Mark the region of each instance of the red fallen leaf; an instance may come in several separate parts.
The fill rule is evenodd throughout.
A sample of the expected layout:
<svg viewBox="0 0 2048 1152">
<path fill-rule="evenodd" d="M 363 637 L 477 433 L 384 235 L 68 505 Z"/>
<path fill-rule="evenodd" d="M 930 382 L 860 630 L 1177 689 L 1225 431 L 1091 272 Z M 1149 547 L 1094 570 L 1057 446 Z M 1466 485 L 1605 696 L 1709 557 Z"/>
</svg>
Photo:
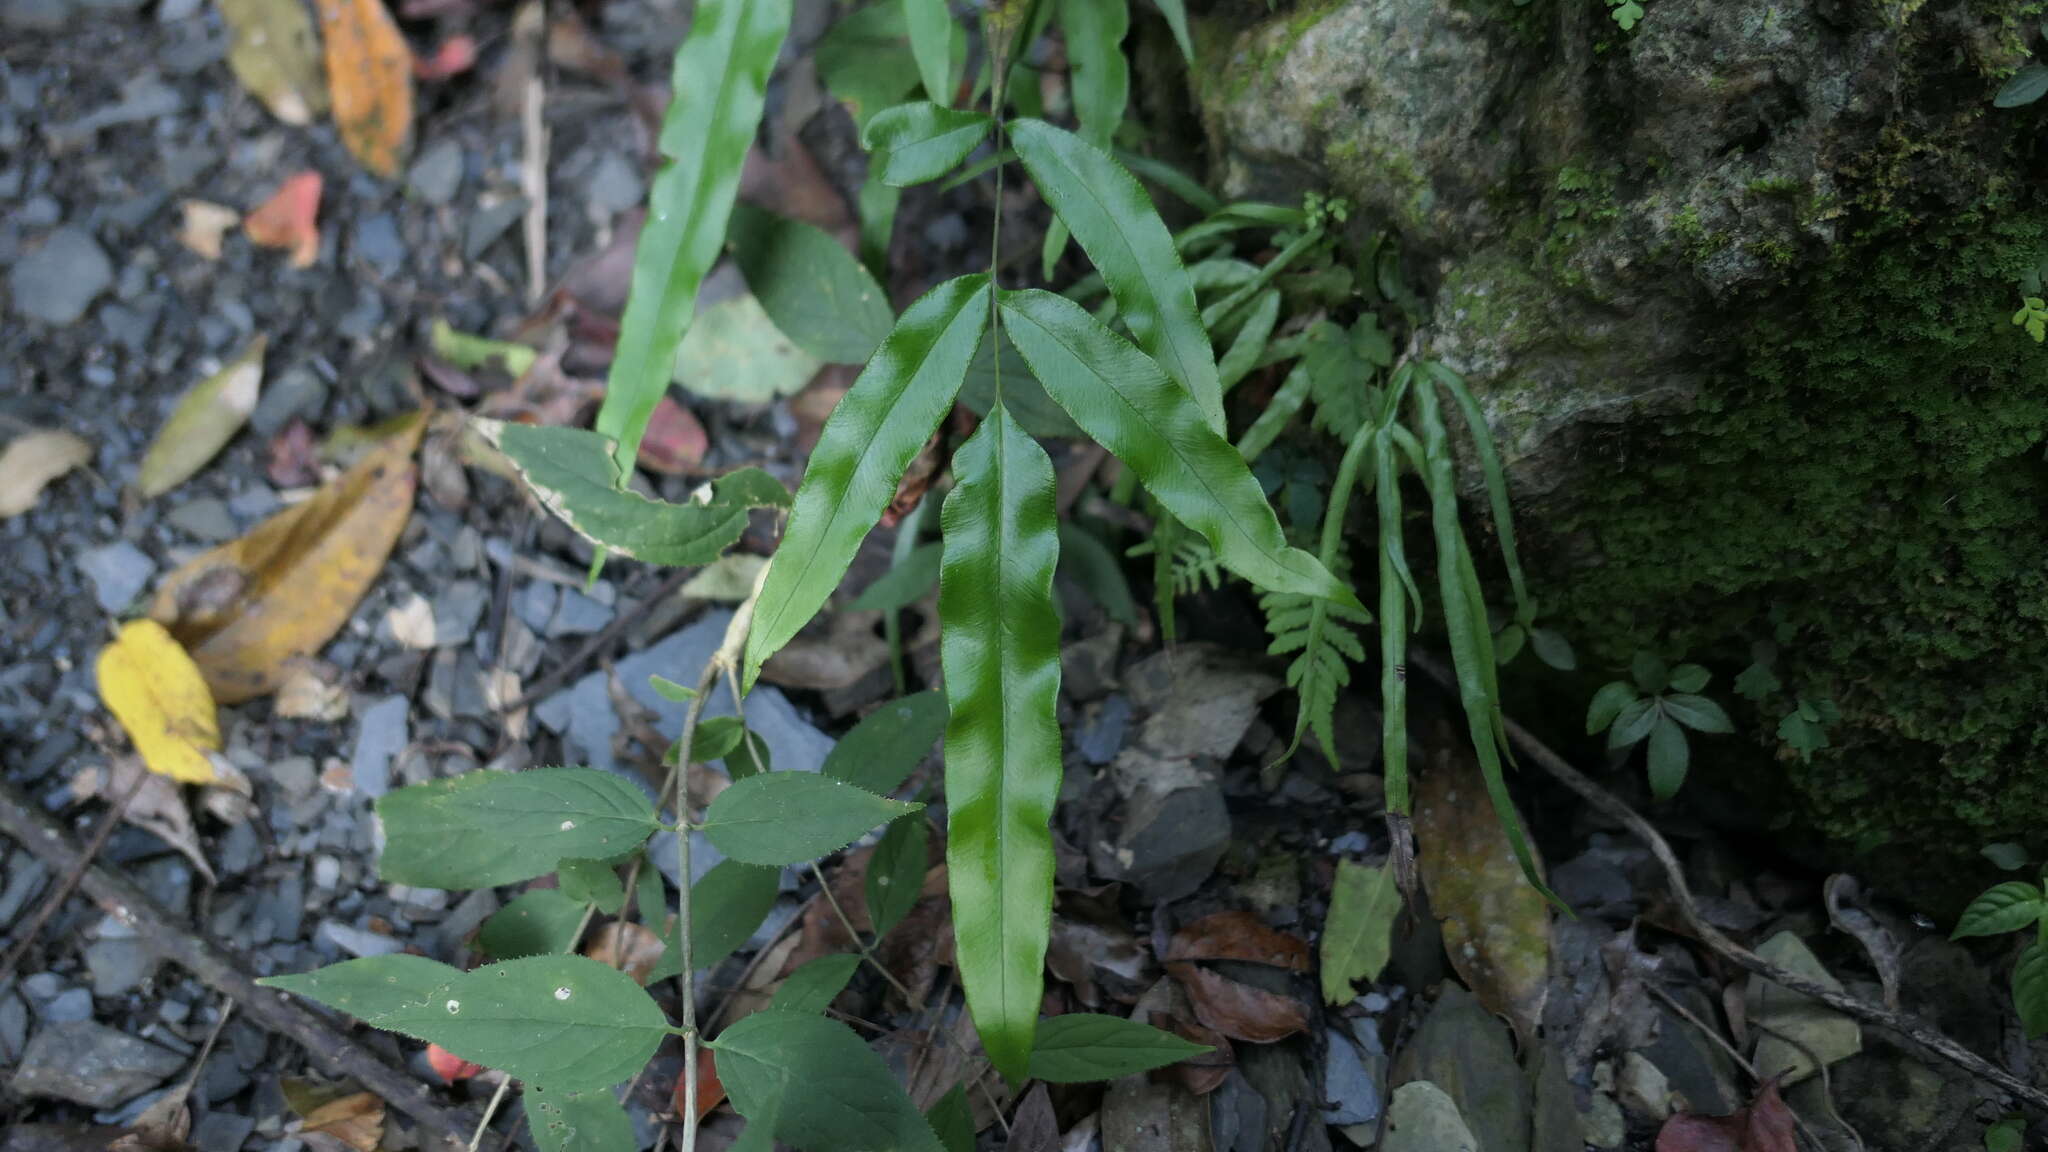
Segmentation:
<svg viewBox="0 0 2048 1152">
<path fill-rule="evenodd" d="M 317 218 L 323 183 L 321 175 L 315 171 L 306 171 L 287 178 L 274 195 L 245 218 L 242 226 L 252 242 L 260 246 L 290 250 L 290 265 L 298 269 L 308 267 L 317 259 L 320 243 Z"/>
<path fill-rule="evenodd" d="M 1247 911 L 1232 910 L 1211 914 L 1187 924 L 1174 934 L 1164 958 L 1168 961 L 1203 960 L 1235 960 L 1282 967 L 1299 973 L 1309 969 L 1309 946 L 1302 938 L 1272 928 Z"/>
<path fill-rule="evenodd" d="M 700 1122 L 714 1110 L 726 1098 L 726 1092 L 717 1074 L 715 1052 L 707 1048 L 700 1048 L 697 1072 L 697 1118 Z M 679 1114 L 686 1108 L 685 1073 L 679 1073 L 672 1094 L 672 1108 Z"/>
<path fill-rule="evenodd" d="M 1748 1107 L 1728 1116 L 1715 1117 L 1683 1113 L 1671 1116 L 1660 1129 L 1655 1145 L 1655 1152 L 1797 1152 L 1794 1116 L 1781 1099 L 1776 1080 L 1765 1082 Z"/>
<path fill-rule="evenodd" d="M 669 396 L 664 396 L 653 411 L 643 438 L 638 464 L 652 471 L 666 475 L 683 475 L 695 472 L 701 464 L 708 447 L 708 436 L 700 421 L 692 412 Z"/>
<path fill-rule="evenodd" d="M 474 38 L 466 34 L 459 34 L 444 41 L 429 57 L 414 57 L 413 68 L 415 77 L 424 81 L 436 81 L 446 79 L 466 71 L 474 65 L 477 57 L 477 50 Z"/>
<path fill-rule="evenodd" d="M 269 460 L 266 472 L 271 484 L 281 488 L 305 487 L 318 481 L 318 448 L 308 425 L 302 420 L 295 420 L 272 439 L 269 446 Z"/>
<path fill-rule="evenodd" d="M 1205 1026 L 1231 1038 L 1259 1044 L 1271 1043 L 1307 1029 L 1307 1010 L 1299 1000 L 1226 978 L 1210 970 L 1189 962 L 1168 963 L 1167 970 L 1185 987 L 1198 1020 Z"/>
<path fill-rule="evenodd" d="M 450 1083 L 469 1078 L 483 1071 L 483 1066 L 456 1056 L 437 1044 L 429 1044 L 426 1055 L 430 1066 L 445 1082 Z"/>
</svg>

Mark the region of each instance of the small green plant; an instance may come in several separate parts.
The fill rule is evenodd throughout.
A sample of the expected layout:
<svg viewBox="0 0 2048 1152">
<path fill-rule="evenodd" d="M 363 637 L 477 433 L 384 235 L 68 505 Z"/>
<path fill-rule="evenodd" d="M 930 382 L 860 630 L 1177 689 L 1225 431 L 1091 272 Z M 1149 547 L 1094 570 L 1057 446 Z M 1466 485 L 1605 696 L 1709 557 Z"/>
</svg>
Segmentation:
<svg viewBox="0 0 2048 1152">
<path fill-rule="evenodd" d="M 1612 20 L 1624 31 L 1631 31 L 1644 16 L 1644 9 L 1640 0 L 1605 0 Z"/>
<path fill-rule="evenodd" d="M 2022 306 L 2012 317 L 2012 323 L 2023 328 L 2037 344 L 2048 340 L 2048 302 L 2036 294 L 2023 297 Z"/>
<path fill-rule="evenodd" d="M 2022 1116 L 2006 1117 L 1991 1125 L 1986 1131 L 1984 1138 L 1984 1152 L 2020 1152 L 2024 1145 L 2025 1120 Z"/>
<path fill-rule="evenodd" d="M 1586 729 L 1589 736 L 1607 730 L 1609 751 L 1621 752 L 1647 742 L 1647 771 L 1654 798 L 1669 800 L 1682 787 L 1691 759 L 1686 729 L 1705 734 L 1728 734 L 1735 729 L 1722 706 L 1700 694 L 1710 680 L 1710 673 L 1699 664 L 1681 663 L 1672 668 L 1652 653 L 1638 653 L 1631 664 L 1632 679 L 1610 681 L 1596 692 L 1588 709 Z"/>
<path fill-rule="evenodd" d="M 2024 881 L 2005 881 L 1984 891 L 1963 911 L 1951 938 L 1986 937 L 2033 929 L 2034 937 L 2024 946 L 2015 965 L 2012 988 L 2017 1012 L 2029 1038 L 2048 1034 L 2048 899 L 2039 885 Z"/>
</svg>

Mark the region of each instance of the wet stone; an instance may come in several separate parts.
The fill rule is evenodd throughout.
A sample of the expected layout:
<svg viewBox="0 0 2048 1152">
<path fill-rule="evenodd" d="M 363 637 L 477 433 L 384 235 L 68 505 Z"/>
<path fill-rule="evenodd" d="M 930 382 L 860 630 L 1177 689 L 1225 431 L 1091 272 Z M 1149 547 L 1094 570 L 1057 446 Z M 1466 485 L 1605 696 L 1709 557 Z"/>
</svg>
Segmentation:
<svg viewBox="0 0 2048 1152">
<path fill-rule="evenodd" d="M 78 563 L 81 570 L 94 585 L 96 600 L 102 610 L 110 614 L 121 613 L 140 595 L 155 571 L 155 562 L 133 544 L 123 540 L 80 553 Z"/>
<path fill-rule="evenodd" d="M 15 263 L 8 277 L 14 310 L 22 316 L 53 325 L 69 325 L 79 320 L 93 301 L 112 284 L 113 272 L 110 260 L 93 236 L 82 228 L 65 226 L 52 232 L 41 245 Z"/>
<path fill-rule="evenodd" d="M 109 1109 L 159 1085 L 182 1069 L 186 1060 L 178 1054 L 89 1020 L 47 1025 L 33 1036 L 10 1085 L 19 1094 L 60 1099 L 94 1108 Z"/>
<path fill-rule="evenodd" d="M 445 137 L 424 149 L 407 174 L 408 189 L 423 202 L 437 206 L 449 203 L 458 191 L 463 173 L 463 152 L 458 142 Z"/>
</svg>

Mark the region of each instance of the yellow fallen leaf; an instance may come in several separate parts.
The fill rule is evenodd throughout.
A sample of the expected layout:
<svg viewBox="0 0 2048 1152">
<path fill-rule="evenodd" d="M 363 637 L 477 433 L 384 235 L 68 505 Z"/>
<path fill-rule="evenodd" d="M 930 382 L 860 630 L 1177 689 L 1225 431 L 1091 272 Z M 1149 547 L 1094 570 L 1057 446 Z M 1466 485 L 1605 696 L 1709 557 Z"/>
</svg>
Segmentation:
<svg viewBox="0 0 2048 1152">
<path fill-rule="evenodd" d="M 151 601 L 149 615 L 169 628 L 191 653 L 219 702 L 232 705 L 273 691 L 291 673 L 295 658 L 313 656 L 347 621 L 357 603 L 381 570 L 412 511 L 418 471 L 411 459 L 427 423 L 418 412 L 399 431 L 305 501 L 276 514 L 243 537 L 192 559 L 165 578 Z"/>
<path fill-rule="evenodd" d="M 327 78 L 336 124 L 349 151 L 368 169 L 386 178 L 396 177 L 410 141 L 413 112 L 413 58 L 409 46 L 381 0 L 318 0 L 316 5 L 324 47 Z"/>
<path fill-rule="evenodd" d="M 11 518 L 32 508 L 48 484 L 91 459 L 92 449 L 84 440 L 68 432 L 46 430 L 30 432 L 11 440 L 0 456 L 0 519 Z"/>
<path fill-rule="evenodd" d="M 259 333 L 235 360 L 191 388 L 181 399 L 152 442 L 139 469 L 137 485 L 144 498 L 154 498 L 184 482 L 211 460 L 243 428 L 256 405 L 261 383 L 267 337 Z"/>
<path fill-rule="evenodd" d="M 183 783 L 208 783 L 215 778 L 214 768 L 206 753 L 221 748 L 215 701 L 197 664 L 162 625 L 150 619 L 127 622 L 121 629 L 116 642 L 102 649 L 96 661 L 96 672 L 101 699 L 125 729 L 148 769 Z"/>
<path fill-rule="evenodd" d="M 327 108 L 327 91 L 322 75 L 318 38 L 301 0 L 221 0 L 221 12 L 233 35 L 228 62 L 245 89 L 253 93 L 281 122 L 302 127 Z"/>
</svg>

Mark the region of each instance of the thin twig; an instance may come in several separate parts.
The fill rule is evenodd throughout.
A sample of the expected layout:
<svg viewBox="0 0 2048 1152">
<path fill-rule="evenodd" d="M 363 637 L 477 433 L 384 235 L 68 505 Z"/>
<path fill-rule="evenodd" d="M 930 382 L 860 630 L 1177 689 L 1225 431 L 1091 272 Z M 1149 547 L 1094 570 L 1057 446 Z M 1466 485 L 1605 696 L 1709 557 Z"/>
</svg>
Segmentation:
<svg viewBox="0 0 2048 1152">
<path fill-rule="evenodd" d="M 533 45 L 533 72 L 525 78 L 522 95 L 522 115 L 524 154 L 521 175 L 522 191 L 527 199 L 524 233 L 528 276 L 526 296 L 529 308 L 539 308 L 546 289 L 548 163 L 549 137 L 544 115 L 546 89 L 543 74 L 548 62 L 543 44 L 545 36 L 545 0 L 530 0 L 519 13 L 514 33 Z"/>
<path fill-rule="evenodd" d="M 28 949 L 48 921 L 71 896 L 121 820 L 129 803 L 149 778 L 150 772 L 138 767 L 129 785 L 113 802 L 95 830 L 83 853 L 58 886 L 49 893 L 0 964 L 0 984 L 4 984 L 13 973 Z"/>
<path fill-rule="evenodd" d="M 1643 981 L 1642 986 L 1655 998 L 1686 1021 L 1727 1055 L 1755 1083 L 1761 1086 L 1765 1079 L 1758 1070 L 1727 1038 L 1662 988 L 1648 981 Z M 1825 1148 L 1817 1134 L 1788 1103 L 1787 1109 L 1802 1134 L 1816 1147 Z M 1858 1147 L 1862 1148 L 1861 1139 L 1857 1137 Z"/>
<path fill-rule="evenodd" d="M 913 1012 L 923 1010 L 923 1001 L 909 990 L 873 953 L 872 948 L 864 941 L 848 915 L 838 901 L 821 869 L 814 861 L 809 867 L 826 901 L 844 927 L 860 957 L 876 970 L 904 999 Z"/>
<path fill-rule="evenodd" d="M 513 1078 L 505 1075 L 500 1080 L 467 1145 L 467 1152 L 477 1152 L 488 1129 L 498 1109 L 507 1095 Z"/>
<path fill-rule="evenodd" d="M 1700 942 L 1735 965 L 1865 1023 L 1891 1031 L 1926 1052 L 1931 1053 L 2000 1088 L 2034 1108 L 2048 1109 L 2048 1094 L 1977 1055 L 1912 1014 L 1890 1011 L 1844 991 L 1770 963 L 1732 940 L 1701 916 L 1679 860 L 1664 837 L 1627 803 L 1577 769 L 1516 721 L 1507 717 L 1505 725 L 1510 742 L 1518 752 L 1643 841 L 1660 864 L 1680 912 Z M 1449 690 L 1456 682 L 1433 654 L 1410 649 L 1409 666 L 1419 668 Z"/>
</svg>

